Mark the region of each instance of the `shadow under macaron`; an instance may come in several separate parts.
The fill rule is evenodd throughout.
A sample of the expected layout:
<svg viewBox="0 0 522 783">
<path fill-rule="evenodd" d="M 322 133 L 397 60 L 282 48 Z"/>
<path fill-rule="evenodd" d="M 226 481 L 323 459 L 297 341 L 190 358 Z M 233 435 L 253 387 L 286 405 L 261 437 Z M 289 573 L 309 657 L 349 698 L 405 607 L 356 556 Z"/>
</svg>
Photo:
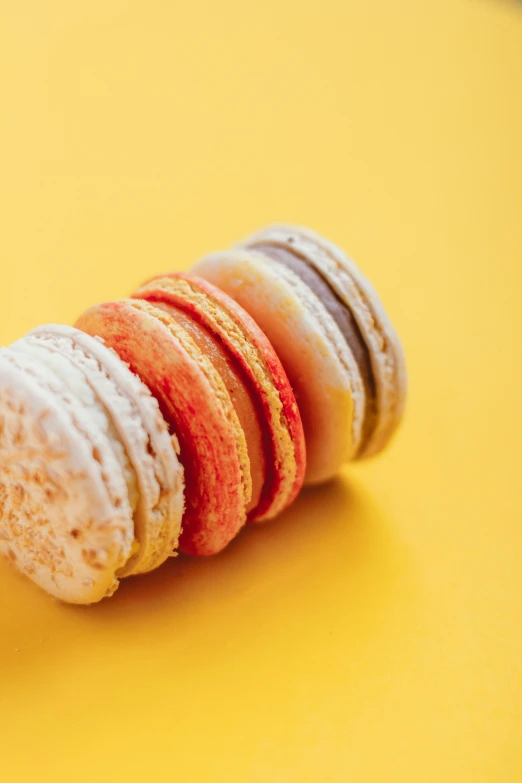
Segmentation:
<svg viewBox="0 0 522 783">
<path fill-rule="evenodd" d="M 347 655 L 355 666 L 367 666 L 369 648 L 379 649 L 386 627 L 401 621 L 404 594 L 414 597 L 421 590 L 406 544 L 398 539 L 394 522 L 358 479 L 350 480 L 345 475 L 325 485 L 306 488 L 288 510 L 271 522 L 247 525 L 226 549 L 213 557 L 177 556 L 149 574 L 123 579 L 113 598 L 85 607 L 59 603 L 39 591 L 46 628 L 23 628 L 25 620 L 18 615 L 16 638 L 31 638 L 30 649 L 6 655 L 5 688 L 15 691 L 19 668 L 27 685 L 40 679 L 43 669 L 48 682 L 61 682 L 63 668 L 67 669 L 89 649 L 92 665 L 105 671 L 107 650 L 136 661 L 136 687 L 146 691 L 154 668 L 167 658 L 171 663 L 169 678 L 178 672 L 191 671 L 190 685 L 197 692 L 218 672 L 227 677 L 231 660 L 260 656 L 267 675 L 282 665 L 292 667 L 296 656 L 301 656 L 303 666 L 310 664 L 314 654 L 303 650 L 314 639 L 312 649 L 329 649 L 341 660 Z M 43 643 L 37 643 L 35 634 L 43 637 Z M 297 668 L 291 676 L 299 680 Z"/>
<path fill-rule="evenodd" d="M 247 524 L 233 542 L 222 552 L 211 557 L 191 557 L 180 554 L 149 574 L 122 580 L 119 589 L 110 601 L 103 601 L 93 609 L 91 616 L 96 623 L 119 618 L 120 627 L 122 610 L 127 608 L 133 617 L 132 624 L 139 623 L 141 615 L 148 624 L 153 617 L 172 622 L 191 620 L 192 612 L 209 611 L 226 614 L 228 604 L 237 601 L 238 592 L 246 602 L 291 600 L 293 594 L 301 591 L 305 582 L 307 591 L 316 586 L 318 592 L 333 597 L 339 594 L 352 597 L 361 612 L 379 598 L 379 593 L 390 594 L 395 575 L 403 569 L 403 550 L 394 542 L 391 526 L 361 485 L 340 477 L 326 484 L 305 488 L 293 505 L 276 519 L 268 522 Z M 352 600 L 347 615 L 354 611 Z"/>
</svg>

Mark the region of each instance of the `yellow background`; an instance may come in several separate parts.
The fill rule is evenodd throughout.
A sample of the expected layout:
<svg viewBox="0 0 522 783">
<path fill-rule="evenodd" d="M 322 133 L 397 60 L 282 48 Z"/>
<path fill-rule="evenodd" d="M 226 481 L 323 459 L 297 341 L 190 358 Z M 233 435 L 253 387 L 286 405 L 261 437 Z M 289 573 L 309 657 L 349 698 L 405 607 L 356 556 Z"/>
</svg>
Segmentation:
<svg viewBox="0 0 522 783">
<path fill-rule="evenodd" d="M 341 481 L 306 493 L 278 522 L 248 532 L 216 559 L 174 561 L 151 576 L 127 581 L 113 599 L 90 609 L 67 608 L 52 600 L 0 563 L 0 776 L 7 781 L 223 781 L 249 783 L 381 783 L 514 783 L 522 780 L 522 502 L 521 498 L 522 9 L 518 3 L 484 0 L 369 2 L 346 0 L 179 1 L 67 0 L 0 0 L 0 343 L 7 343 L 41 322 L 70 321 L 89 304 L 125 295 L 144 278 L 167 268 L 179 268 L 275 219 L 304 223 L 335 239 L 354 256 L 378 288 L 404 341 L 411 374 L 407 422 L 383 458 L 346 469 Z"/>
</svg>

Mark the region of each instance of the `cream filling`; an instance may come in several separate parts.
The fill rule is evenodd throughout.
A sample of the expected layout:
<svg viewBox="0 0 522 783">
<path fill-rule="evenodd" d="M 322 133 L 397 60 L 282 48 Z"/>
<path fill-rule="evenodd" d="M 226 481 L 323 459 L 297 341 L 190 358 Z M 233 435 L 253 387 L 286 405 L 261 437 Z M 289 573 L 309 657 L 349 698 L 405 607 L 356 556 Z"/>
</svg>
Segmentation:
<svg viewBox="0 0 522 783">
<path fill-rule="evenodd" d="M 137 510 L 139 499 L 139 490 L 137 477 L 124 447 L 119 438 L 116 428 L 89 383 L 86 375 L 63 355 L 34 344 L 27 344 L 23 338 L 10 346 L 15 350 L 24 354 L 42 363 L 56 375 L 68 389 L 83 405 L 93 423 L 107 438 L 120 467 L 127 486 L 129 504 L 133 513 Z"/>
</svg>

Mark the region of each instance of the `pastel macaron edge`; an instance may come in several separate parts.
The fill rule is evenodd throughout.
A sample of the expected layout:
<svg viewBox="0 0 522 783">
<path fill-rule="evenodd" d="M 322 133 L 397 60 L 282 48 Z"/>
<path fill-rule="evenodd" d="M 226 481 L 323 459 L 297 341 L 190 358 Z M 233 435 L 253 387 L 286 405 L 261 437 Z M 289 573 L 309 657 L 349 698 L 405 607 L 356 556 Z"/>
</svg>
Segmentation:
<svg viewBox="0 0 522 783">
<path fill-rule="evenodd" d="M 343 464 L 354 456 L 359 443 L 365 402 L 364 390 L 358 367 L 335 322 L 318 298 L 293 271 L 263 254 L 249 248 L 241 247 L 208 255 L 196 263 L 191 271 L 224 291 L 249 313 L 273 346 L 290 381 L 300 410 L 305 434 L 307 457 L 306 484 L 319 483 L 335 476 Z"/>
<path fill-rule="evenodd" d="M 241 242 L 241 246 L 259 249 L 267 244 L 290 251 L 299 256 L 324 279 L 333 292 L 352 314 L 369 357 L 373 390 L 366 396 L 375 395 L 373 403 L 375 423 L 358 448 L 357 458 L 372 456 L 382 450 L 387 444 L 400 422 L 404 412 L 407 389 L 407 376 L 405 359 L 402 345 L 376 291 L 360 269 L 338 245 L 310 229 L 288 224 L 275 224 L 252 234 Z"/>
</svg>

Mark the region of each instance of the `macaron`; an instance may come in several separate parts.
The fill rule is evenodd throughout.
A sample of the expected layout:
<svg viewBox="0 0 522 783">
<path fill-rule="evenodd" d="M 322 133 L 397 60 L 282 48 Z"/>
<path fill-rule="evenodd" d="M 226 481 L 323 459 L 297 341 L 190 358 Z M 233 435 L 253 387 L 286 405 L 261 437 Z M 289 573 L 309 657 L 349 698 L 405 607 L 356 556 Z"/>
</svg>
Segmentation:
<svg viewBox="0 0 522 783">
<path fill-rule="evenodd" d="M 102 341 L 70 326 L 48 325 L 36 329 L 12 345 L 12 349 L 46 365 L 82 403 L 98 426 L 108 436 L 127 486 L 127 494 L 133 517 L 135 544 L 133 554 L 121 570 L 119 576 L 142 573 L 155 569 L 171 555 L 177 547 L 184 505 L 184 484 L 183 469 L 177 457 L 178 444 L 170 436 L 157 402 L 143 383 Z"/>
<path fill-rule="evenodd" d="M 39 329 L 10 348 L 0 349 L 0 550 L 37 584 L 59 599 L 75 603 L 92 603 L 114 592 L 121 576 L 156 566 L 176 548 L 183 504 L 183 474 L 157 404 L 144 386 L 116 356 L 97 341 L 68 327 L 50 326 Z M 144 501 L 140 496 L 146 481 L 150 484 Z"/>
<path fill-rule="evenodd" d="M 180 457 L 185 469 L 185 486 L 186 508 L 183 519 L 180 549 L 188 554 L 209 555 L 219 552 L 233 539 L 246 521 L 246 510 L 253 495 L 246 438 L 222 377 L 188 329 L 169 312 L 144 300 L 128 299 L 94 306 L 85 312 L 77 322 L 77 327 L 91 335 L 101 337 L 146 384 L 158 401 L 171 432 L 179 441 Z"/>
<path fill-rule="evenodd" d="M 272 346 L 254 321 L 234 300 L 206 281 L 188 274 L 172 273 L 167 276 L 160 276 L 142 286 L 133 296 L 144 300 L 166 312 L 191 335 L 194 341 L 208 357 L 224 383 L 245 436 L 252 484 L 252 495 L 246 510 L 248 521 L 262 521 L 273 518 L 292 502 L 302 486 L 306 463 L 304 436 L 300 415 L 294 395 L 284 370 Z"/>
<path fill-rule="evenodd" d="M 406 393 L 406 368 L 401 344 L 374 290 L 357 267 L 340 248 L 317 234 L 304 228 L 276 225 L 250 236 L 234 249 L 208 256 L 194 265 L 193 272 L 223 290 L 251 315 L 275 348 L 293 388 L 302 415 L 307 451 L 306 483 L 316 483 L 334 477 L 346 461 L 376 454 L 386 446 L 402 418 Z"/>
</svg>

